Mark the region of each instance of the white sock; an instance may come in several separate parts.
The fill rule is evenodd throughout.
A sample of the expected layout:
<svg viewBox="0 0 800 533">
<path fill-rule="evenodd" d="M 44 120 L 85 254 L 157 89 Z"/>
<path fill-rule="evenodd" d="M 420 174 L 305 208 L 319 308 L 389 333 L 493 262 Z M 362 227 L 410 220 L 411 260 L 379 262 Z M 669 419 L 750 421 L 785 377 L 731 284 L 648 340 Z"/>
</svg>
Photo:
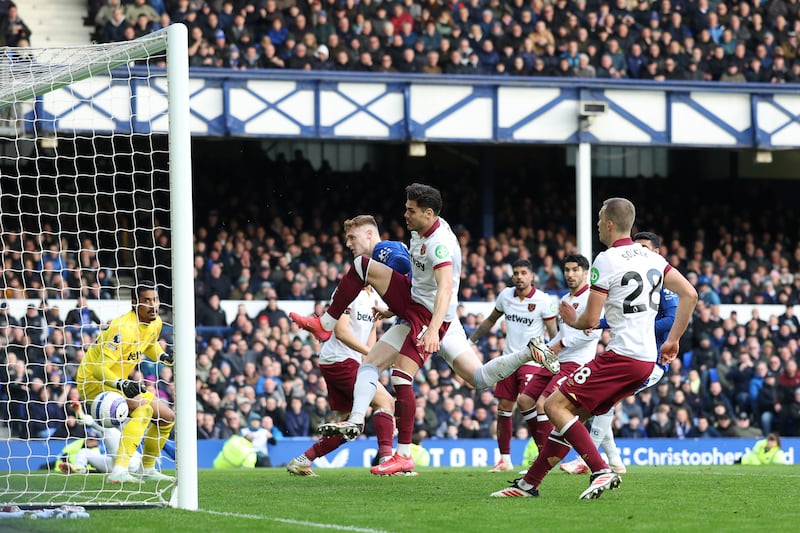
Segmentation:
<svg viewBox="0 0 800 533">
<path fill-rule="evenodd" d="M 522 489 L 525 490 L 529 490 L 534 487 L 533 486 L 533 485 L 525 481 L 523 477 L 517 481 L 517 485 Z"/>
<path fill-rule="evenodd" d="M 404 444 L 398 443 L 397 449 L 396 452 L 397 454 L 406 457 L 411 457 L 410 444 Z"/>
<path fill-rule="evenodd" d="M 335 327 L 338 320 L 330 315 L 326 311 L 320 318 L 320 322 L 323 328 L 328 331 L 332 331 Z"/>
<path fill-rule="evenodd" d="M 613 413 L 607 413 L 602 415 L 595 415 L 592 422 L 590 433 L 591 438 L 595 446 L 600 446 L 600 445 L 611 431 L 611 427 L 613 419 Z"/>
<path fill-rule="evenodd" d="M 379 379 L 379 371 L 376 366 L 369 364 L 362 364 L 358 370 L 353 393 L 354 399 L 349 421 L 356 424 L 363 424 L 365 419 L 365 415 L 368 408 L 375 396 Z"/>
<path fill-rule="evenodd" d="M 503 463 L 510 464 L 512 463 L 510 454 L 501 454 L 501 459 Z"/>
<path fill-rule="evenodd" d="M 608 458 L 607 464 L 617 466 L 622 465 L 622 461 L 620 453 L 613 436 L 613 432 L 608 431 L 604 440 L 602 441 L 601 446 Z"/>
<path fill-rule="evenodd" d="M 530 350 L 527 347 L 522 350 L 514 353 L 497 357 L 483 364 L 476 372 L 473 379 L 475 388 L 479 390 L 485 389 L 494 385 L 498 382 L 513 374 L 521 365 L 531 360 Z"/>
</svg>

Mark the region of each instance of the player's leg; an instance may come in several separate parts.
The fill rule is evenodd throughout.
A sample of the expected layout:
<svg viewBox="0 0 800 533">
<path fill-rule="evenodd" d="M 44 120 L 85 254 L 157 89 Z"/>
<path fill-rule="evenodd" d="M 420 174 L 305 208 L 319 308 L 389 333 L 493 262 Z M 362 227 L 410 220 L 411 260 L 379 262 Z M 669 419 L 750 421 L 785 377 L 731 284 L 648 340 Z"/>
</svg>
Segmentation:
<svg viewBox="0 0 800 533">
<path fill-rule="evenodd" d="M 526 425 L 530 437 L 535 442 L 538 449 L 541 450 L 541 447 L 535 438 L 537 413 L 536 406 L 536 399 L 532 397 L 524 391 L 518 396 L 517 402 L 522 418 Z"/>
<path fill-rule="evenodd" d="M 353 399 L 353 390 L 359 365 L 355 359 L 346 359 L 345 361 L 320 365 L 320 370 L 328 386 L 328 401 L 336 419 L 342 421 L 346 419 L 352 409 Z M 324 436 L 315 442 L 300 455 L 291 459 L 287 465 L 287 470 L 291 475 L 314 477 L 319 476 L 312 470 L 312 462 L 318 458 L 324 456 L 338 448 L 346 442 L 345 436 L 338 434 Z"/>
<path fill-rule="evenodd" d="M 491 494 L 494 497 L 525 496 L 538 496 L 538 488 L 544 478 L 555 465 L 565 457 L 571 448 L 570 444 L 565 438 L 564 434 L 569 433 L 576 423 L 581 426 L 577 413 L 578 408 L 559 392 L 555 391 L 545 402 L 545 409 L 548 415 L 556 415 L 552 421 L 557 429 L 561 423 L 561 432 L 554 429 L 545 443 L 540 453 L 523 478 L 515 481 L 511 488 L 504 489 Z M 585 426 L 583 429 L 586 434 L 586 440 L 590 441 Z M 600 455 L 595 448 L 595 454 Z"/>
<path fill-rule="evenodd" d="M 136 399 L 128 399 L 129 417 L 123 426 L 118 450 L 114 458 L 114 466 L 108 478 L 110 483 L 138 483 L 140 480 L 129 473 L 128 468 L 132 455 L 141 442 L 146 428 L 152 418 L 153 410 L 148 401 L 144 401 L 146 396 L 153 397 L 152 393 L 146 392 Z M 78 388 L 82 399 L 90 403 L 97 396 L 106 389 L 99 383 L 80 383 Z"/>
<path fill-rule="evenodd" d="M 500 460 L 488 471 L 493 473 L 510 471 L 514 468 L 510 453 L 511 441 L 513 430 L 513 419 L 512 419 L 515 402 L 506 398 L 499 398 L 496 391 L 495 396 L 498 397 L 497 426 L 497 440 L 500 456 Z M 499 383 L 502 383 L 510 379 L 515 379 L 514 375 Z"/>
<path fill-rule="evenodd" d="M 412 440 L 414 421 L 416 410 L 416 397 L 413 386 L 414 376 L 418 370 L 417 366 L 405 357 L 400 356 L 391 370 L 391 383 L 395 392 L 395 416 L 398 432 L 397 442 L 398 440 L 397 453 L 410 458 L 411 452 L 410 448 Z"/>
<path fill-rule="evenodd" d="M 327 340 L 341 315 L 355 298 L 365 285 L 371 285 L 382 297 L 387 292 L 392 279 L 393 269 L 367 256 L 360 256 L 355 258 L 353 265 L 343 276 L 338 285 L 330 305 L 324 314 L 320 317 L 305 317 L 296 313 L 290 313 L 290 318 L 303 328 L 315 335 L 321 341 Z M 391 305 L 387 299 L 387 304 Z"/>
<path fill-rule="evenodd" d="M 546 394 L 542 393 L 537 399 L 535 408 L 537 415 L 535 420 L 534 439 L 540 447 L 541 450 L 546 440 L 553 430 L 554 426 L 546 413 L 545 404 L 547 398 L 551 394 Z"/>
<path fill-rule="evenodd" d="M 377 392 L 372 405 L 373 409 L 373 424 L 375 431 L 378 444 L 378 450 L 377 455 L 379 463 L 389 459 L 392 455 L 393 444 L 395 425 L 395 400 L 384 387 L 380 387 Z"/>
<path fill-rule="evenodd" d="M 354 423 L 363 425 L 367 409 L 374 399 L 379 385 L 380 373 L 390 367 L 397 359 L 398 351 L 394 344 L 395 337 L 405 337 L 410 330 L 405 324 L 399 324 L 392 327 L 371 349 L 358 369 L 353 394 L 353 409 L 348 420 Z"/>
<path fill-rule="evenodd" d="M 79 451 L 75 460 L 76 464 L 85 469 L 89 465 L 91 465 L 97 473 L 108 473 L 112 471 L 114 463 L 114 457 L 109 454 L 102 454 L 97 448 L 85 449 Z"/>
<path fill-rule="evenodd" d="M 494 386 L 495 384 L 511 375 L 524 364 L 536 360 L 529 346 L 517 352 L 500 356 L 483 363 L 478 358 L 473 349 L 469 347 L 468 351 L 460 352 L 467 357 L 456 356 L 456 366 L 451 365 L 457 373 L 471 385 L 480 390 Z"/>
<path fill-rule="evenodd" d="M 174 481 L 173 477 L 163 474 L 155 468 L 155 463 L 175 424 L 175 414 L 167 403 L 158 398 L 152 398 L 149 403 L 152 410 L 152 424 L 148 427 L 144 438 L 142 460 L 142 480 L 147 481 Z"/>
<path fill-rule="evenodd" d="M 424 362 L 414 343 L 413 336 L 410 332 L 401 348 L 392 371 L 392 383 L 395 389 L 396 399 L 395 398 L 396 421 L 398 433 L 398 444 L 396 452 L 392 457 L 379 463 L 370 470 L 373 475 L 411 475 L 414 469 L 414 463 L 411 457 L 411 446 L 413 434 L 414 417 L 416 409 L 416 399 L 413 389 L 413 379 L 420 367 Z"/>
<path fill-rule="evenodd" d="M 322 436 L 331 436 L 342 433 L 348 441 L 355 438 L 360 434 L 363 428 L 367 410 L 374 400 L 379 386 L 380 372 L 390 367 L 396 359 L 398 352 L 395 346 L 401 344 L 412 329 L 404 323 L 398 323 L 390 328 L 370 350 L 358 369 L 353 390 L 353 406 L 347 421 L 322 424 L 318 429 Z"/>
<path fill-rule="evenodd" d="M 605 414 L 593 416 L 590 432 L 593 441 L 605 452 L 609 466 L 615 473 L 625 473 L 626 469 L 615 441 L 612 427 L 614 415 L 614 409 L 612 408 Z"/>
<path fill-rule="evenodd" d="M 543 395 L 554 376 L 547 369 L 527 365 L 523 367 L 531 373 L 517 401 L 522 415 L 526 423 L 530 436 L 536 444 L 540 452 L 552 428 L 542 405 L 538 401 Z"/>
</svg>

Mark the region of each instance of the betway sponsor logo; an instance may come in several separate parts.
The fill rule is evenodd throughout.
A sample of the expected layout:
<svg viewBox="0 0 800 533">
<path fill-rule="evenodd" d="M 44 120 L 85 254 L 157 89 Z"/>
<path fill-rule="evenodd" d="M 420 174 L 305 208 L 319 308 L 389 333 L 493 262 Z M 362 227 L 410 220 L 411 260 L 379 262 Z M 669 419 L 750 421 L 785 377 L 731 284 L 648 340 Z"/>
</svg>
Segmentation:
<svg viewBox="0 0 800 533">
<path fill-rule="evenodd" d="M 506 314 L 505 318 L 507 322 L 508 321 L 519 323 L 528 326 L 532 325 L 535 318 L 522 315 L 510 314 Z"/>
<path fill-rule="evenodd" d="M 358 310 L 355 317 L 357 321 L 364 321 L 373 322 L 374 318 L 372 314 L 359 312 Z"/>
<path fill-rule="evenodd" d="M 414 266 L 418 269 L 422 271 L 425 271 L 425 264 L 414 257 L 410 258 L 414 264 Z"/>
</svg>

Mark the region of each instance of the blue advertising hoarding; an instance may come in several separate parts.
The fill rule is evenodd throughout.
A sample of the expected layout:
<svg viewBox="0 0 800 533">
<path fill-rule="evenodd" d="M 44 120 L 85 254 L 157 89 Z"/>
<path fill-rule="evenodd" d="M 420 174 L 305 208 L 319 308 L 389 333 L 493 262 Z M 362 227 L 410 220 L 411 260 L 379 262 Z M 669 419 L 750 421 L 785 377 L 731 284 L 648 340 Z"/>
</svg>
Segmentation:
<svg viewBox="0 0 800 533">
<path fill-rule="evenodd" d="M 716 439 L 618 439 L 617 443 L 626 466 L 698 466 L 729 465 L 751 448 L 758 439 L 720 438 Z M 500 456 L 496 441 L 492 439 L 430 439 L 422 443 L 430 454 L 432 467 L 489 467 L 495 464 Z M 34 471 L 42 469 L 49 461 L 54 461 L 66 442 L 60 439 L 27 441 L 13 439 L 0 442 L 0 468 L 4 471 Z M 316 468 L 357 467 L 366 467 L 370 465 L 377 452 L 375 439 L 359 439 L 345 445 L 315 462 Z M 314 442 L 311 438 L 281 439 L 276 446 L 270 446 L 271 464 L 278 466 L 286 464 L 291 458 L 301 454 Z M 198 445 L 198 468 L 211 468 L 214 459 L 222 447 L 223 440 L 199 440 Z M 790 464 L 798 464 L 798 451 L 800 447 L 800 438 L 782 438 L 782 447 Z M 512 443 L 512 458 L 515 464 L 521 464 L 524 451 L 527 441 L 514 439 Z M 174 468 L 174 462 L 162 457 L 162 468 L 169 469 Z"/>
</svg>

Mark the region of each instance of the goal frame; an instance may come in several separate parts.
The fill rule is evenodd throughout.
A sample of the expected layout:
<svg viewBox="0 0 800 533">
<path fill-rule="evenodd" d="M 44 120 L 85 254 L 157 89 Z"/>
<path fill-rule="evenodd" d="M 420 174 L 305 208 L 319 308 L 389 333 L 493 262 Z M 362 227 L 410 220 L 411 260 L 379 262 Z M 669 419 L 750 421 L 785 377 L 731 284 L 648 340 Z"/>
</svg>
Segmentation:
<svg viewBox="0 0 800 533">
<path fill-rule="evenodd" d="M 198 465 L 195 408 L 195 359 L 194 346 L 195 334 L 193 268 L 193 226 L 190 101 L 188 41 L 188 30 L 184 24 L 172 24 L 166 28 L 130 42 L 109 45 L 106 53 L 84 65 L 65 65 L 58 67 L 45 80 L 30 82 L 15 78 L 12 67 L 0 73 L 0 109 L 36 98 L 101 73 L 106 73 L 129 62 L 132 57 L 144 57 L 166 51 L 168 163 L 171 233 L 172 284 L 175 400 L 176 482 L 167 505 L 188 510 L 198 510 Z"/>
</svg>

